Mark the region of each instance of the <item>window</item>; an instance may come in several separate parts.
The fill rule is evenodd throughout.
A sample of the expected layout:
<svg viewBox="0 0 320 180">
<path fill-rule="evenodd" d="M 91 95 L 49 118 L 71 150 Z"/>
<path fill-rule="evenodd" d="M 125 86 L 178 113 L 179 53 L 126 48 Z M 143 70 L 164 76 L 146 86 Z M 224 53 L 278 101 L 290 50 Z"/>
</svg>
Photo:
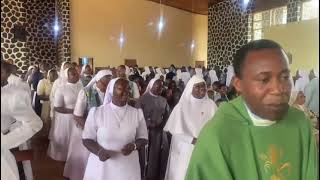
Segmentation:
<svg viewBox="0 0 320 180">
<path fill-rule="evenodd" d="M 319 17 L 319 5 L 318 0 L 310 0 L 312 1 L 304 2 L 302 4 L 302 15 L 301 20 L 307 20 L 314 19 Z"/>
<path fill-rule="evenodd" d="M 263 36 L 263 29 L 267 27 L 283 24 L 286 24 L 287 22 L 287 7 L 285 6 L 283 7 L 275 8 L 270 10 L 259 12 L 253 14 L 253 28 L 252 26 L 253 31 L 252 32 L 253 40 L 257 40 L 262 38 Z"/>
</svg>

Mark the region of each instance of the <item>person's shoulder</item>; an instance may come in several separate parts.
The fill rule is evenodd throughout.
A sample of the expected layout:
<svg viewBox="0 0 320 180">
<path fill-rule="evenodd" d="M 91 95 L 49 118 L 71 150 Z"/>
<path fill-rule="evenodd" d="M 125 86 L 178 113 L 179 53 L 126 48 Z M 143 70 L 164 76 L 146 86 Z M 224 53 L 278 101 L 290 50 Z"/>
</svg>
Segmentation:
<svg viewBox="0 0 320 180">
<path fill-rule="evenodd" d="M 306 116 L 304 112 L 300 110 L 295 107 L 290 106 L 288 110 L 287 116 L 288 116 L 287 120 L 293 123 L 294 123 L 294 122 L 299 124 L 302 123 L 309 123 L 308 117 Z"/>
</svg>

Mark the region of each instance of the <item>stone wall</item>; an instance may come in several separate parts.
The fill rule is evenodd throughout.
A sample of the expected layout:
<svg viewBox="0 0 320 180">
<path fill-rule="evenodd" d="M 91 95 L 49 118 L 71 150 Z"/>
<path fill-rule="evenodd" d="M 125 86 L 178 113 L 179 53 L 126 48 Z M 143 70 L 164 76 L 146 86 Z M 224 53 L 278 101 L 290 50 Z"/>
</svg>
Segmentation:
<svg viewBox="0 0 320 180">
<path fill-rule="evenodd" d="M 250 39 L 250 33 L 248 27 L 248 20 L 253 7 L 253 3 L 248 4 L 247 7 L 243 7 L 242 0 L 227 0 L 217 4 L 209 6 L 208 23 L 209 28 L 208 31 L 208 68 L 212 68 L 218 66 L 220 70 L 224 70 L 229 65 L 232 63 L 232 60 L 235 53 L 241 46 L 247 43 L 248 39 Z"/>
<path fill-rule="evenodd" d="M 56 53 L 56 48 L 53 29 L 53 25 L 55 16 L 55 1 L 53 0 L 1 0 L 1 53 L 5 60 L 10 59 L 14 60 L 15 64 L 18 68 L 18 73 L 20 74 L 26 72 L 28 66 L 45 62 L 52 64 L 56 63 L 55 57 Z M 15 25 L 21 25 L 28 35 L 24 41 L 14 39 L 14 34 L 13 30 Z"/>
</svg>

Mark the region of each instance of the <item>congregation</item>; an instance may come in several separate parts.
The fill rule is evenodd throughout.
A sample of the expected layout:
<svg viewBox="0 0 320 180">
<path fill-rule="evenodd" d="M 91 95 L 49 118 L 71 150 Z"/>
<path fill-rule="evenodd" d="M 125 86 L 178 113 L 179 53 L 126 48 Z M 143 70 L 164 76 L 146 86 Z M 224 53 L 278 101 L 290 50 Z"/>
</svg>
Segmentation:
<svg viewBox="0 0 320 180">
<path fill-rule="evenodd" d="M 243 46 L 237 51 L 232 64 L 222 71 L 217 67 L 209 69 L 202 67 L 176 67 L 172 65 L 167 68 L 148 66 L 143 67 L 120 65 L 116 67 L 107 67 L 96 72 L 91 65 L 65 61 L 60 66 L 44 63 L 30 66 L 26 74 L 18 75 L 14 63 L 9 59 L 1 61 L 1 142 L 1 170 L 6 169 L 6 177 L 13 180 L 21 178 L 21 167 L 25 177 L 32 176 L 31 164 L 25 163 L 21 166 L 15 162 L 16 155 L 10 149 L 24 146 L 28 150 L 28 140 L 42 128 L 46 132 L 50 142 L 46 155 L 56 161 L 65 162 L 63 176 L 72 180 L 161 180 L 258 179 L 297 179 L 314 180 L 318 178 L 318 165 L 317 161 L 319 134 L 319 76 L 316 69 L 305 71 L 290 72 L 287 56 L 276 42 L 261 39 L 251 42 Z M 280 157 L 284 157 L 283 162 L 278 162 Z M 242 166 L 249 167 L 245 169 L 238 168 Z M 269 162 L 268 168 L 263 165 Z"/>
</svg>

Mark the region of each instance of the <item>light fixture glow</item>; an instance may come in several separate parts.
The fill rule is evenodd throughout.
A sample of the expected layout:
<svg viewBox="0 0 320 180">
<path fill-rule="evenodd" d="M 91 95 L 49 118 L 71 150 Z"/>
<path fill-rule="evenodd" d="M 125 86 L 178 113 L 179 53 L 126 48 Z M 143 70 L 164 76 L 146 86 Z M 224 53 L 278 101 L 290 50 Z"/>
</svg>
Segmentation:
<svg viewBox="0 0 320 180">
<path fill-rule="evenodd" d="M 194 49 L 195 45 L 195 44 L 194 40 L 193 40 L 190 47 L 192 48 L 190 49 Z"/>
<path fill-rule="evenodd" d="M 192 40 L 190 47 L 190 50 L 191 54 L 192 54 L 196 45 L 195 40 Z"/>
<path fill-rule="evenodd" d="M 250 1 L 251 0 L 243 0 L 244 5 L 247 5 Z"/>
<path fill-rule="evenodd" d="M 59 31 L 59 27 L 56 23 L 56 25 L 54 25 L 54 31 Z"/>
<path fill-rule="evenodd" d="M 123 49 L 125 41 L 125 37 L 123 31 L 120 33 L 119 41 L 120 51 Z"/>
<path fill-rule="evenodd" d="M 162 16 L 161 16 L 159 21 L 158 24 L 158 32 L 162 32 L 163 29 L 165 24 Z"/>
</svg>

